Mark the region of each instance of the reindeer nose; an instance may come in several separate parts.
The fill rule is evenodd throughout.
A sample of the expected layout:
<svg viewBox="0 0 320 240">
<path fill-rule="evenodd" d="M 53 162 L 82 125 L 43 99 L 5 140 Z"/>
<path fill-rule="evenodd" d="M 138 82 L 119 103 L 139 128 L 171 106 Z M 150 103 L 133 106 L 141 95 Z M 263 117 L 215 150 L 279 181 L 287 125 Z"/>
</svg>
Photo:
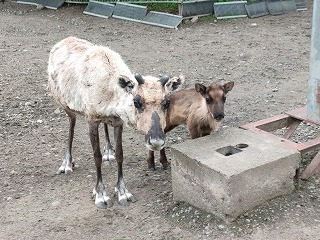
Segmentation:
<svg viewBox="0 0 320 240">
<path fill-rule="evenodd" d="M 149 140 L 149 143 L 152 149 L 158 151 L 162 149 L 164 147 L 165 143 L 165 142 L 164 138 L 152 138 L 150 136 Z"/>
<path fill-rule="evenodd" d="M 220 121 L 224 118 L 224 114 L 222 113 L 218 113 L 220 114 L 215 114 L 214 117 L 215 120 Z"/>
</svg>

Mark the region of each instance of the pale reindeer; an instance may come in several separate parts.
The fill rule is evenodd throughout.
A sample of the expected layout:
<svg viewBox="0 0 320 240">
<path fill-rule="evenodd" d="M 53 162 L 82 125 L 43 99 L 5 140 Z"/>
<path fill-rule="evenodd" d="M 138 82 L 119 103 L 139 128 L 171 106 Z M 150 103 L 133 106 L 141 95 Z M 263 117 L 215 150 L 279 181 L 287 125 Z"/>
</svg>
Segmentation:
<svg viewBox="0 0 320 240">
<path fill-rule="evenodd" d="M 192 139 L 193 139 L 208 135 L 213 131 L 217 130 L 221 126 L 221 121 L 224 117 L 224 106 L 226 99 L 226 94 L 233 89 L 234 83 L 235 82 L 231 81 L 224 84 L 217 83 L 213 83 L 208 86 L 198 83 L 195 84 L 195 88 L 184 89 L 174 92 L 170 96 L 170 102 L 167 113 L 166 124 L 164 131 L 166 133 L 180 125 L 186 125 Z M 153 170 L 155 169 L 154 154 L 154 150 L 149 150 L 147 158 L 148 168 Z M 164 169 L 168 168 L 169 163 L 166 156 L 164 147 L 160 151 L 160 161 Z"/>
<path fill-rule="evenodd" d="M 145 134 L 145 141 L 149 150 L 158 151 L 164 147 L 165 141 L 164 127 L 166 127 L 165 114 L 168 107 L 167 94 L 174 90 L 178 89 L 184 80 L 178 77 L 171 78 L 164 76 L 160 78 L 150 77 L 143 77 L 139 74 L 133 75 L 119 54 L 106 47 L 98 46 L 74 37 L 69 37 L 56 44 L 52 49 L 49 56 L 48 71 L 49 75 L 48 86 L 53 96 L 66 112 L 70 120 L 68 147 L 63 162 L 57 174 L 72 172 L 72 146 L 77 115 L 83 115 L 88 123 L 89 127 L 89 132 L 97 173 L 97 181 L 93 191 L 95 199 L 95 205 L 99 208 L 111 207 L 113 203 L 111 199 L 106 193 L 101 171 L 102 159 L 99 140 L 99 124 L 103 121 L 106 133 L 109 125 L 114 126 L 115 150 L 115 156 L 118 166 L 118 178 L 115 190 L 118 195 L 118 200 L 121 205 L 127 205 L 128 201 L 136 201 L 125 185 L 122 167 L 123 159 L 122 138 L 123 124 L 136 128 Z"/>
</svg>

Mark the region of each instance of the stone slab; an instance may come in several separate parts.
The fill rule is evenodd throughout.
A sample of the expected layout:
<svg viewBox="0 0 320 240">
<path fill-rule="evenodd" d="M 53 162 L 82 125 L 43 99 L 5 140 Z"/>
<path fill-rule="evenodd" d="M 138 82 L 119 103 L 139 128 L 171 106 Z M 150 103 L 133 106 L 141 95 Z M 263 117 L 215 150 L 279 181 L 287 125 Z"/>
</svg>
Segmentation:
<svg viewBox="0 0 320 240">
<path fill-rule="evenodd" d="M 245 7 L 247 11 L 248 16 L 251 18 L 259 17 L 267 15 L 269 15 L 269 12 L 266 1 L 259 1 L 255 2 L 250 2 L 245 5 Z"/>
<path fill-rule="evenodd" d="M 307 6 L 305 0 L 295 0 L 297 9 L 297 11 L 305 11 L 307 10 Z"/>
<path fill-rule="evenodd" d="M 197 16 L 212 15 L 214 11 L 213 4 L 214 6 L 214 0 L 202 0 L 200 1 L 189 1 L 183 2 L 182 7 L 182 16 L 184 17 L 193 16 Z"/>
<path fill-rule="evenodd" d="M 117 2 L 113 13 L 113 17 L 116 18 L 127 20 L 136 21 L 142 21 L 145 17 L 147 14 L 147 7 L 133 4 L 118 2 Z"/>
<path fill-rule="evenodd" d="M 37 3 L 38 4 L 40 4 L 46 7 L 47 8 L 56 10 L 62 6 L 64 4 L 65 0 L 54 0 L 56 1 L 48 0 L 38 0 Z"/>
<path fill-rule="evenodd" d="M 247 17 L 247 12 L 245 8 L 245 3 L 246 5 L 247 1 L 233 1 L 231 2 L 215 2 L 214 5 L 214 14 L 217 19 L 240 18 L 238 17 Z"/>
<path fill-rule="evenodd" d="M 267 0 L 267 6 L 269 11 L 271 15 L 277 15 L 284 14 L 297 11 L 297 8 L 295 0 Z"/>
<path fill-rule="evenodd" d="M 85 9 L 83 13 L 89 15 L 105 18 L 107 18 L 111 17 L 114 10 L 115 6 L 114 4 L 110 4 L 105 2 L 93 1 L 89 1 L 89 3 Z"/>
<path fill-rule="evenodd" d="M 17 3 L 28 4 L 33 5 L 37 5 L 37 1 L 39 0 L 17 0 Z"/>
<path fill-rule="evenodd" d="M 88 4 L 89 0 L 65 0 L 65 3 L 78 4 Z"/>
<path fill-rule="evenodd" d="M 175 15 L 171 14 L 153 11 L 150 11 L 147 15 L 143 20 L 142 23 L 158 26 L 167 28 L 171 28 L 176 29 L 182 21 L 182 16 Z"/>
<path fill-rule="evenodd" d="M 219 217 L 227 222 L 232 221 L 245 212 L 252 209 L 273 198 L 283 195 L 290 194 L 295 188 L 294 181 L 294 177 L 301 160 L 301 155 L 297 150 L 282 143 L 276 142 L 250 131 L 237 128 L 225 128 L 211 135 L 193 140 L 189 140 L 171 147 L 173 157 L 172 164 L 172 183 L 174 200 L 186 202 L 202 209 Z"/>
</svg>

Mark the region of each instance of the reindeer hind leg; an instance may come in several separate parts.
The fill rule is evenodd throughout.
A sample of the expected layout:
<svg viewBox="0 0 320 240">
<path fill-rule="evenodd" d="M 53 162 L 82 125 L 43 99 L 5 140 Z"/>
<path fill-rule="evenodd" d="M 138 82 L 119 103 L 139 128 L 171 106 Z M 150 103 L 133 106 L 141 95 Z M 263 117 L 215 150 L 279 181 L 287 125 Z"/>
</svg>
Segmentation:
<svg viewBox="0 0 320 240">
<path fill-rule="evenodd" d="M 105 122 L 104 124 L 104 128 L 105 134 L 106 144 L 104 148 L 104 153 L 102 159 L 105 162 L 109 162 L 109 163 L 115 160 L 114 151 L 114 150 L 111 143 L 109 136 L 108 126 Z"/>
<path fill-rule="evenodd" d="M 148 169 L 151 170 L 156 170 L 154 156 L 154 151 L 148 150 L 148 154 L 147 159 Z"/>
</svg>

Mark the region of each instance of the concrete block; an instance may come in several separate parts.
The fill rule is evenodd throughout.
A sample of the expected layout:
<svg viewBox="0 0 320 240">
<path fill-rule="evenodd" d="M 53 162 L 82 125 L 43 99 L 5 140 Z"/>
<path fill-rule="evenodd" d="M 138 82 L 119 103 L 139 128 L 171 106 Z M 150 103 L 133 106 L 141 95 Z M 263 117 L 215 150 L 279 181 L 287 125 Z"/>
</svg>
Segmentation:
<svg viewBox="0 0 320 240">
<path fill-rule="evenodd" d="M 275 142 L 262 136 L 250 131 L 237 128 L 225 128 L 211 135 L 171 146 L 173 158 L 172 163 L 172 183 L 174 200 L 187 202 L 219 217 L 227 222 L 232 221 L 240 215 L 247 211 L 252 209 L 273 198 L 283 195 L 290 194 L 294 189 L 294 176 L 301 160 L 301 155 L 297 150 L 286 145 L 280 142 Z"/>
</svg>

